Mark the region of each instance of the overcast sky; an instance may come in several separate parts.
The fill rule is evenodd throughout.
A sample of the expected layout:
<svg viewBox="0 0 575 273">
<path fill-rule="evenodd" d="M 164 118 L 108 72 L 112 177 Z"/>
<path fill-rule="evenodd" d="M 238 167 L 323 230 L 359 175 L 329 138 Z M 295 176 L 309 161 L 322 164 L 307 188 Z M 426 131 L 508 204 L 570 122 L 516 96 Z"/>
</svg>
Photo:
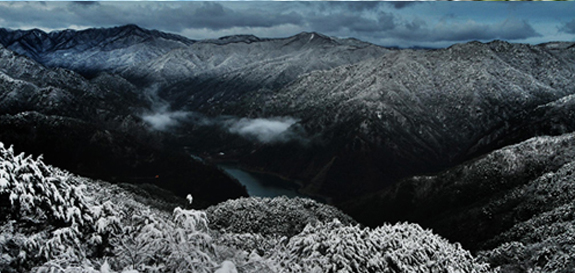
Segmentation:
<svg viewBox="0 0 575 273">
<path fill-rule="evenodd" d="M 69 28 L 80 29 L 95 27 L 109 27 L 128 24 L 136 24 L 142 27 L 179 34 L 194 39 L 214 38 L 236 34 L 253 34 L 260 37 L 286 37 L 305 31 L 314 31 L 336 37 L 353 37 L 380 45 L 408 47 L 415 46 L 442 47 L 456 43 L 474 40 L 486 41 L 500 39 L 512 42 L 537 43 L 552 41 L 575 41 L 575 3 L 571 2 L 372 2 L 241 2 L 144 2 L 131 2 L 0 2 L 0 27 L 15 29 L 26 29 L 37 28 L 47 31 Z"/>
</svg>

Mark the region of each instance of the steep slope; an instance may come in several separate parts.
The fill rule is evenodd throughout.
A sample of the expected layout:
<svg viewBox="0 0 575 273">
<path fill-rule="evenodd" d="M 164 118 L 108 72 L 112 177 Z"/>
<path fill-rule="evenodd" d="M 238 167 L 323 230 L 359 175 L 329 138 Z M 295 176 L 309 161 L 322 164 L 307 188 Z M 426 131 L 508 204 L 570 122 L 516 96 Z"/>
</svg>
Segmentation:
<svg viewBox="0 0 575 273">
<path fill-rule="evenodd" d="M 172 108 L 192 110 L 200 109 L 206 112 L 218 113 L 225 111 L 224 104 L 247 92 L 282 87 L 300 75 L 311 71 L 327 69 L 380 56 L 388 51 L 382 47 L 352 39 L 338 39 L 315 33 L 301 33 L 292 37 L 277 39 L 264 39 L 249 35 L 237 35 L 208 40 L 196 41 L 179 36 L 152 30 L 146 30 L 133 25 L 129 25 L 108 29 L 90 29 L 79 31 L 68 30 L 45 33 L 37 29 L 25 31 L 0 29 L 0 43 L 20 54 L 25 55 L 49 67 L 59 67 L 69 69 L 88 76 L 103 72 L 118 74 L 140 87 L 151 87 L 158 90 L 157 94 L 172 104 Z M 214 106 L 218 106 L 218 111 L 210 108 Z"/>
<path fill-rule="evenodd" d="M 376 226 L 382 221 L 415 221 L 452 240 L 461 242 L 464 246 L 473 250 L 494 248 L 500 244 L 518 239 L 510 235 L 514 226 L 537 219 L 571 203 L 574 197 L 575 186 L 572 182 L 575 163 L 575 133 L 552 137 L 536 137 L 521 143 L 503 148 L 433 176 L 417 176 L 406 179 L 384 190 L 350 202 L 344 205 L 356 219 Z M 517 231 L 523 236 L 531 236 L 529 231 Z M 546 237 L 536 237 L 541 241 Z"/>
<path fill-rule="evenodd" d="M 90 75 L 107 71 L 128 80 L 109 81 L 115 76 L 103 74 L 91 80 L 95 85 L 104 86 L 108 82 L 117 82 L 128 90 L 136 84 L 140 91 L 129 92 L 142 101 L 143 93 L 163 101 L 167 110 L 199 111 L 212 117 L 224 114 L 254 118 L 289 117 L 296 121 L 288 130 L 296 136 L 290 141 L 263 143 L 239 137 L 220 123 L 209 127 L 200 119 L 184 123 L 175 136 L 162 144 L 186 146 L 195 153 L 210 156 L 222 152 L 250 168 L 278 174 L 301 181 L 305 192 L 331 197 L 338 202 L 378 190 L 411 175 L 441 171 L 504 146 L 539 135 L 570 133 L 575 126 L 570 116 L 574 92 L 575 48 L 573 43 L 550 43 L 534 46 L 496 41 L 486 44 L 472 42 L 438 50 L 390 50 L 352 39 L 339 39 L 315 33 L 303 33 L 282 39 L 264 39 L 249 35 L 230 36 L 212 40 L 192 41 L 178 36 L 142 29 L 132 25 L 115 28 L 45 33 L 38 31 L 0 31 L 0 42 L 49 66 L 62 66 Z M 52 96 L 73 106 L 78 95 L 70 91 L 70 95 L 56 93 Z M 49 106 L 32 102 L 13 105 L 19 109 L 41 111 L 29 105 L 41 105 L 43 109 L 65 109 Z M 125 132 L 130 131 L 123 119 L 109 118 Z M 3 76 L 6 83 L 19 78 L 10 73 Z M 110 109 L 135 110 L 111 103 Z M 101 101 L 123 101 L 109 97 Z M 36 90 L 28 85 L 21 90 Z"/>
<path fill-rule="evenodd" d="M 0 113 L 16 113 L 24 111 L 38 111 L 48 114 L 55 114 L 93 121 L 99 120 L 112 119 L 120 115 L 125 116 L 137 113 L 150 107 L 149 103 L 140 99 L 135 87 L 121 78 L 107 74 L 103 74 L 91 81 L 86 80 L 85 78 L 74 72 L 60 68 L 47 68 L 30 59 L 17 54 L 0 46 Z"/>
<path fill-rule="evenodd" d="M 195 41 L 176 35 L 169 34 L 153 30 L 146 30 L 134 25 L 127 25 L 119 27 L 105 29 L 90 29 L 78 31 L 72 30 L 57 31 L 46 33 L 37 29 L 23 31 L 15 30 L 0 29 L 0 41 L 5 47 L 18 53 L 29 57 L 49 67 L 60 67 L 76 71 L 85 75 L 92 75 L 104 71 L 110 72 L 122 67 L 135 65 L 145 60 L 157 57 L 173 49 L 191 44 Z"/>
<path fill-rule="evenodd" d="M 24 151 L 38 155 L 43 154 L 50 163 L 88 176 L 117 182 L 152 183 L 177 193 L 184 192 L 194 192 L 198 198 L 197 205 L 206 206 L 234 197 L 247 195 L 244 188 L 235 181 L 214 167 L 195 161 L 181 151 L 162 144 L 164 135 L 150 130 L 137 114 L 148 109 L 150 105 L 136 94 L 136 87 L 119 77 L 103 73 L 89 81 L 76 73 L 59 68 L 50 69 L 4 48 L 0 48 L 0 141 L 17 145 Z"/>
<path fill-rule="evenodd" d="M 505 242 L 494 249 L 480 252 L 481 260 L 488 262 L 495 266 L 501 267 L 501 272 L 524 272 L 530 270 L 537 270 L 541 272 L 568 272 L 575 267 L 575 255 L 573 246 L 573 242 L 575 226 L 575 207 L 571 202 L 547 212 L 542 213 L 526 221 L 518 223 L 510 229 L 489 242 L 491 244 Z"/>
<path fill-rule="evenodd" d="M 343 224 L 337 220 L 342 214 L 335 209 L 311 200 L 265 199 L 262 206 L 250 217 L 240 221 L 256 226 L 271 227 L 276 219 L 264 218 L 278 207 L 305 206 L 313 209 L 290 214 L 295 218 L 284 219 L 292 225 L 306 227 L 288 238 L 282 234 L 237 233 L 209 228 L 207 212 L 176 207 L 172 213 L 156 209 L 145 202 L 152 202 L 109 183 L 79 177 L 45 164 L 41 158 L 35 159 L 23 154 L 15 155 L 13 150 L 0 144 L 0 247 L 3 251 L 0 266 L 3 272 L 48 272 L 59 271 L 104 272 L 310 272 L 385 272 L 389 271 L 426 272 L 430 271 L 495 272 L 488 264 L 477 262 L 469 252 L 415 224 L 384 225 L 376 229 L 369 229 Z M 218 208 L 228 212 L 240 209 L 242 205 L 262 203 L 260 199 L 242 199 L 220 205 L 211 217 L 222 217 L 216 213 Z M 266 208 L 265 202 L 272 206 Z"/>
<path fill-rule="evenodd" d="M 242 159 L 247 164 L 313 183 L 306 186 L 317 193 L 349 198 L 353 194 L 376 189 L 410 174 L 439 171 L 490 150 L 537 135 L 568 131 L 574 123 L 564 118 L 553 127 L 564 127 L 563 131 L 553 130 L 543 125 L 556 116 L 551 110 L 543 115 L 543 106 L 575 92 L 573 81 L 575 74 L 575 48 L 569 43 L 562 49 L 549 49 L 547 45 L 533 46 L 496 41 L 486 44 L 475 42 L 453 46 L 446 49 L 421 51 L 403 50 L 389 53 L 380 58 L 366 61 L 354 65 L 338 67 L 329 71 L 314 72 L 299 78 L 287 87 L 265 94 L 245 96 L 233 111 L 238 115 L 267 116 L 291 116 L 300 120 L 297 126 L 302 126 L 315 144 L 310 153 L 309 146 L 264 147 Z M 525 130 L 535 118 L 541 126 Z M 515 135 L 508 137 L 505 133 L 514 131 Z"/>
<path fill-rule="evenodd" d="M 341 65 L 350 64 L 381 56 L 390 50 L 381 47 L 351 39 L 338 39 L 315 33 L 301 33 L 291 37 L 280 39 L 255 39 L 251 37 L 240 39 L 227 38 L 225 43 L 214 44 L 212 40 L 198 42 L 185 49 L 173 51 L 149 64 L 133 68 L 122 74 L 129 78 L 139 78 L 156 79 L 152 82 L 176 82 L 167 84 L 160 94 L 176 108 L 181 108 L 213 114 L 225 113 L 228 104 L 232 103 L 243 94 L 254 94 L 283 87 L 301 75 L 313 71 L 330 69 Z M 172 67 L 172 63 L 179 64 L 175 59 L 192 59 L 197 68 L 185 70 Z M 157 78 L 168 73 L 169 77 Z M 146 68 L 155 70 L 145 73 Z"/>
<path fill-rule="evenodd" d="M 230 199 L 248 195 L 244 187 L 217 168 L 194 160 L 184 153 L 175 151 L 165 147 L 144 135 L 134 136 L 121 131 L 104 129 L 94 124 L 75 119 L 58 116 L 48 116 L 33 112 L 25 112 L 14 115 L 0 115 L 0 141 L 22 147 L 21 151 L 37 155 L 43 154 L 47 162 L 85 176 L 117 183 L 126 182 L 137 184 L 147 183 L 159 186 L 183 197 L 188 193 L 193 193 L 196 197 L 196 206 L 205 207 Z"/>
</svg>

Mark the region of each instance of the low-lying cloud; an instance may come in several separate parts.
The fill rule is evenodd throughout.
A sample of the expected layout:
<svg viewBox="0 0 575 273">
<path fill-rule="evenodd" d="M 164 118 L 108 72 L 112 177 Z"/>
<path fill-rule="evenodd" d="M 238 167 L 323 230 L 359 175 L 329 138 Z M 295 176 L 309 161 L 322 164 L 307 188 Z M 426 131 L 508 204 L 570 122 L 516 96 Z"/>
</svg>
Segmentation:
<svg viewBox="0 0 575 273">
<path fill-rule="evenodd" d="M 263 143 L 286 142 L 295 138 L 294 131 L 289 131 L 290 127 L 295 125 L 297 120 L 290 117 L 277 117 L 269 119 L 259 118 L 254 119 L 244 118 L 231 122 L 228 131 L 246 138 L 255 139 L 260 142 Z"/>
<path fill-rule="evenodd" d="M 189 115 L 189 112 L 183 112 L 177 111 L 175 112 L 161 112 L 144 115 L 143 114 L 142 119 L 150 125 L 153 129 L 161 131 L 166 131 L 176 126 L 181 122 L 188 119 Z"/>
<path fill-rule="evenodd" d="M 142 119 L 151 126 L 152 129 L 160 131 L 169 131 L 186 124 L 196 127 L 217 127 L 224 133 L 231 133 L 252 141 L 265 144 L 283 143 L 291 141 L 296 141 L 302 144 L 306 143 L 305 131 L 302 126 L 298 124 L 299 120 L 292 117 L 249 118 L 242 118 L 231 116 L 208 117 L 202 114 L 196 112 L 176 111 L 171 112 L 164 108 L 153 113 L 142 115 Z"/>
</svg>

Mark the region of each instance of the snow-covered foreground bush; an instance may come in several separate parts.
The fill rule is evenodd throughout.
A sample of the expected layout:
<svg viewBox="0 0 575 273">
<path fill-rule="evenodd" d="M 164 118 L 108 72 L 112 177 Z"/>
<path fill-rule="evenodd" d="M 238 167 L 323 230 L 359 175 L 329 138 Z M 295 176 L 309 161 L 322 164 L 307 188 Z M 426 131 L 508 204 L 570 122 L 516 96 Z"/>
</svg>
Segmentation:
<svg viewBox="0 0 575 273">
<path fill-rule="evenodd" d="M 207 214 L 202 211 L 177 208 L 171 213 L 153 208 L 136 201 L 133 193 L 111 184 L 75 176 L 44 164 L 41 160 L 14 154 L 13 150 L 0 146 L 0 272 L 214 272 L 218 273 L 249 272 L 490 272 L 489 266 L 478 262 L 466 251 L 427 231 L 416 225 L 407 224 L 385 225 L 376 229 L 362 228 L 349 224 L 354 221 L 335 209 L 310 200 L 281 198 L 269 199 L 251 198 L 227 202 L 208 211 L 218 229 L 210 228 Z"/>
<path fill-rule="evenodd" d="M 415 224 L 406 224 L 384 225 L 375 229 L 363 228 L 356 226 L 343 225 L 335 219 L 333 222 L 307 226 L 303 232 L 291 238 L 283 250 L 271 257 L 281 265 L 278 271 L 283 272 L 444 272 L 491 272 L 489 265 L 475 262 L 471 254 L 456 244 L 451 244 L 446 240 Z"/>
<path fill-rule="evenodd" d="M 90 239 L 97 235 L 94 226 L 94 216 L 82 195 L 82 186 L 70 179 L 69 174 L 44 164 L 40 158 L 35 160 L 31 156 L 25 157 L 24 154 L 15 155 L 12 147 L 6 148 L 0 142 L 0 243 L 2 247 L 2 255 L 0 259 L 0 271 L 5 272 L 28 270 L 32 265 L 63 255 L 83 259 L 92 254 L 89 250 L 98 247 L 99 243 Z M 85 242 L 86 248 L 77 248 L 81 242 Z"/>
<path fill-rule="evenodd" d="M 51 272 L 98 269 L 123 270 L 135 270 L 155 272 L 212 272 L 217 266 L 212 240 L 208 232 L 207 219 L 204 212 L 175 208 L 173 215 L 152 209 L 135 201 L 129 193 L 116 186 L 75 176 L 44 164 L 40 158 L 35 160 L 22 154 L 15 156 L 12 147 L 7 149 L 0 142 L 0 200 L 2 204 L 0 218 L 1 231 L 0 236 L 0 272 L 25 272 L 31 270 L 42 272 Z"/>
<path fill-rule="evenodd" d="M 209 219 L 211 228 L 236 233 L 258 233 L 264 235 L 282 235 L 290 237 L 302 231 L 307 224 L 314 224 L 320 222 L 330 222 L 334 219 L 337 219 L 344 224 L 356 224 L 356 222 L 350 217 L 334 207 L 319 203 L 311 199 L 301 198 L 297 197 L 293 198 L 281 197 L 271 198 L 249 197 L 251 198 L 241 198 L 227 201 L 211 207 L 206 210 Z"/>
</svg>

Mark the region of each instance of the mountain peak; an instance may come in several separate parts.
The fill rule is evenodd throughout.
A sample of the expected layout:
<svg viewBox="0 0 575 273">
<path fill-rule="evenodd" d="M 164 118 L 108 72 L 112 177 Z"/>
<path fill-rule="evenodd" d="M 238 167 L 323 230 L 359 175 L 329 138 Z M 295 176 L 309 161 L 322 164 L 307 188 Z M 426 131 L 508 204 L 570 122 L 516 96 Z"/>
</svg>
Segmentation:
<svg viewBox="0 0 575 273">
<path fill-rule="evenodd" d="M 464 48 L 475 47 L 484 46 L 485 44 L 479 41 L 475 40 L 474 41 L 470 41 L 465 43 L 457 43 L 450 46 L 446 49 L 455 49 Z"/>
<path fill-rule="evenodd" d="M 317 35 L 326 36 L 324 35 L 314 31 L 303 31 L 295 35 L 298 36 L 306 36 Z"/>
<path fill-rule="evenodd" d="M 315 32 L 302 32 L 287 38 L 289 44 L 295 43 L 301 45 L 312 44 L 316 45 L 323 44 L 340 44 L 338 40 L 328 36 Z"/>
<path fill-rule="evenodd" d="M 369 46 L 373 46 L 373 44 L 359 40 L 355 38 L 341 38 L 328 36 L 317 32 L 305 32 L 305 31 L 292 36 L 285 39 L 289 39 L 290 43 L 298 41 L 298 43 L 302 43 L 307 44 L 311 43 L 315 45 L 326 45 L 330 44 L 335 45 L 343 45 L 350 46 L 358 48 L 364 48 Z"/>
<path fill-rule="evenodd" d="M 108 30 L 117 31 L 114 33 L 118 34 L 132 36 L 132 35 L 136 36 L 140 36 L 144 38 L 148 37 L 161 38 L 168 40 L 180 42 L 186 44 L 191 44 L 195 42 L 194 40 L 191 40 L 183 36 L 175 34 L 164 32 L 158 30 L 150 29 L 143 28 L 135 24 L 129 24 L 121 26 L 102 30 Z"/>
<path fill-rule="evenodd" d="M 331 37 L 315 32 L 304 32 L 306 31 L 299 33 L 294 36 L 295 37 L 302 39 L 309 39 L 311 40 L 315 38 L 332 39 Z"/>
<path fill-rule="evenodd" d="M 114 30 L 116 30 L 123 34 L 127 34 L 146 35 L 153 35 L 152 31 L 145 29 L 142 28 L 137 25 L 133 24 L 128 24 L 126 25 L 121 26 L 117 27 L 111 29 Z"/>
<path fill-rule="evenodd" d="M 248 34 L 240 34 L 238 35 L 234 35 L 224 36 L 217 39 L 210 39 L 203 41 L 205 42 L 217 44 L 222 44 L 237 43 L 241 42 L 246 43 L 250 43 L 262 41 L 264 40 L 254 35 Z"/>
<path fill-rule="evenodd" d="M 31 35 L 40 36 L 47 36 L 47 33 L 39 29 L 35 28 L 29 31 L 29 33 L 33 34 Z"/>
<path fill-rule="evenodd" d="M 575 45 L 575 42 L 561 42 L 555 41 L 557 42 L 549 42 L 536 45 L 538 46 L 546 49 L 555 50 L 561 50 L 571 48 Z"/>
<path fill-rule="evenodd" d="M 125 25 L 119 26 L 119 28 L 137 29 L 141 29 L 138 25 L 134 24 L 127 24 Z"/>
<path fill-rule="evenodd" d="M 133 31 L 145 31 L 144 29 L 135 24 L 128 24 L 124 25 L 116 27 L 117 29 Z"/>
</svg>

